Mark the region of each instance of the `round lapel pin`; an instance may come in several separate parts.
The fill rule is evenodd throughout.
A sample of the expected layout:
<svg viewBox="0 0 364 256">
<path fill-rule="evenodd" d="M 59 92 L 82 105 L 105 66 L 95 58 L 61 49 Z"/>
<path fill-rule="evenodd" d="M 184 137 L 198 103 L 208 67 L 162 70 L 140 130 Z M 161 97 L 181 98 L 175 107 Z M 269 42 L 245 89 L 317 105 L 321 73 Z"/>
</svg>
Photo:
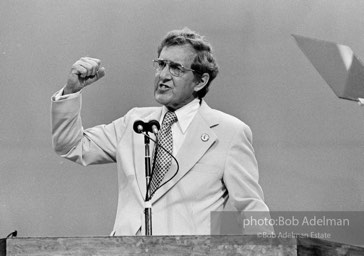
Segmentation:
<svg viewBox="0 0 364 256">
<path fill-rule="evenodd" d="M 201 136 L 201 140 L 204 142 L 208 141 L 209 139 L 209 135 L 205 133 L 204 132 Z"/>
</svg>

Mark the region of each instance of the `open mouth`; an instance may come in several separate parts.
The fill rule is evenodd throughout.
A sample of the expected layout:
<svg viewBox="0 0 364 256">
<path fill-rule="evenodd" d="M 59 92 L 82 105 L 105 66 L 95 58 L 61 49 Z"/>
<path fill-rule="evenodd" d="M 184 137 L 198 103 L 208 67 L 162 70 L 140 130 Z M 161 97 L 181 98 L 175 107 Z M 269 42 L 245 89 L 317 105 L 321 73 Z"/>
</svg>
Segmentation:
<svg viewBox="0 0 364 256">
<path fill-rule="evenodd" d="M 168 84 L 160 83 L 159 85 L 159 89 L 166 90 L 166 89 L 170 89 L 170 86 L 166 85 Z"/>
</svg>

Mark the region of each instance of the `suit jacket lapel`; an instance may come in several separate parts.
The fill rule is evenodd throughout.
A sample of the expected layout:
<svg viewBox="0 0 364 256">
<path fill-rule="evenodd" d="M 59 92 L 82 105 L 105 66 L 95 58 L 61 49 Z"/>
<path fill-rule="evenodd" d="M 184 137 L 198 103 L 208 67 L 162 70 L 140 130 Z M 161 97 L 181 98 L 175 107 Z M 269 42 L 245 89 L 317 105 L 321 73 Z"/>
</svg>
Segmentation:
<svg viewBox="0 0 364 256">
<path fill-rule="evenodd" d="M 172 160 L 172 165 L 170 170 L 168 171 L 161 184 L 167 181 L 168 182 L 157 190 L 152 198 L 152 202 L 154 203 L 170 189 L 185 175 L 186 175 L 211 146 L 215 141 L 217 137 L 211 128 L 219 123 L 214 119 L 211 110 L 204 101 L 203 101 L 199 110 L 191 123 L 185 140 L 176 157 L 179 164 L 179 169 L 177 175 L 176 172 L 178 167 L 176 161 Z M 171 177 L 174 179 L 168 181 Z"/>
<path fill-rule="evenodd" d="M 136 177 L 138 185 L 142 197 L 145 201 L 146 190 L 146 186 L 145 163 L 145 148 L 144 135 L 133 132 L 134 156 L 134 161 L 136 173 Z M 162 109 L 161 107 L 159 111 L 155 111 L 149 115 L 140 119 L 145 122 L 150 122 L 148 121 L 155 119 L 159 121 Z M 152 161 L 153 155 L 154 143 L 151 139 L 150 142 L 150 146 L 151 168 L 152 166 Z M 151 138 L 155 139 L 154 135 L 149 133 L 149 136 L 151 136 Z"/>
</svg>

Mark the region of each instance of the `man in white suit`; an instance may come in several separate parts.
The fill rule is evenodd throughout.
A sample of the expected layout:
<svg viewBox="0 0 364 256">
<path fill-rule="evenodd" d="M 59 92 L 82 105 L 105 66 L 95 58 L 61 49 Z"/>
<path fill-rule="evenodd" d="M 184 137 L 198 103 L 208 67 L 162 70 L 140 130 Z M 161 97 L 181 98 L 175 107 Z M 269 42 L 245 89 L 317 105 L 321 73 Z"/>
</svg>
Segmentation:
<svg viewBox="0 0 364 256">
<path fill-rule="evenodd" d="M 153 216 L 153 235 L 209 235 L 211 231 L 211 212 L 223 210 L 226 206 L 228 199 L 233 207 L 240 212 L 249 211 L 269 211 L 263 200 L 263 192 L 258 183 L 258 168 L 252 145 L 252 132 L 246 124 L 234 117 L 209 107 L 203 99 L 207 92 L 210 84 L 218 72 L 218 66 L 212 54 L 211 46 L 204 38 L 193 31 L 186 28 L 169 32 L 158 47 L 158 58 L 154 62 L 156 70 L 154 98 L 162 107 L 133 108 L 124 116 L 107 125 L 101 125 L 87 129 L 83 129 L 80 116 L 81 104 L 81 89 L 104 76 L 105 71 L 98 59 L 85 57 L 77 61 L 72 67 L 66 86 L 52 97 L 52 122 L 53 144 L 56 152 L 63 157 L 84 165 L 117 162 L 119 191 L 117 213 L 112 235 L 132 235 L 143 234 L 143 212 L 145 207 L 146 185 L 144 159 L 144 136 L 133 131 L 133 123 L 139 119 L 145 122 L 156 119 L 162 124 L 166 112 L 172 112 L 176 119 L 170 128 L 172 136 L 172 153 L 176 160 L 170 160 L 167 172 L 150 200 Z"/>
</svg>

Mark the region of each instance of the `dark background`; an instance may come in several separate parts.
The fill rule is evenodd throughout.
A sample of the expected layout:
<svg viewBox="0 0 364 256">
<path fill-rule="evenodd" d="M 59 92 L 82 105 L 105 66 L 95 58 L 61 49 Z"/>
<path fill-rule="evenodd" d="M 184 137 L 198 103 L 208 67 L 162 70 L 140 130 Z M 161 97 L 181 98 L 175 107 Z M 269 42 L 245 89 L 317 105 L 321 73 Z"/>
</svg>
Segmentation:
<svg viewBox="0 0 364 256">
<path fill-rule="evenodd" d="M 260 169 L 260 180 L 267 204 L 275 211 L 364 211 L 364 108 L 353 102 L 338 99 L 296 45 L 291 33 L 348 44 L 359 57 L 364 55 L 364 1 L 319 0 L 203 0 L 199 1 L 159 0 L 134 1 L 130 0 L 0 0 L 0 238 L 17 229 L 20 236 L 107 236 L 113 227 L 117 200 L 117 180 L 116 165 L 112 164 L 85 168 L 56 156 L 51 146 L 50 117 L 50 96 L 65 84 L 71 65 L 83 55 L 100 58 L 107 71 L 106 77 L 83 92 L 83 115 L 84 127 L 110 122 L 124 114 L 132 107 L 156 105 L 153 96 L 153 70 L 151 60 L 156 57 L 156 48 L 162 38 L 168 31 L 186 26 L 203 34 L 212 42 L 221 70 L 206 99 L 209 105 L 240 118 L 252 128 L 256 153 Z"/>
</svg>

